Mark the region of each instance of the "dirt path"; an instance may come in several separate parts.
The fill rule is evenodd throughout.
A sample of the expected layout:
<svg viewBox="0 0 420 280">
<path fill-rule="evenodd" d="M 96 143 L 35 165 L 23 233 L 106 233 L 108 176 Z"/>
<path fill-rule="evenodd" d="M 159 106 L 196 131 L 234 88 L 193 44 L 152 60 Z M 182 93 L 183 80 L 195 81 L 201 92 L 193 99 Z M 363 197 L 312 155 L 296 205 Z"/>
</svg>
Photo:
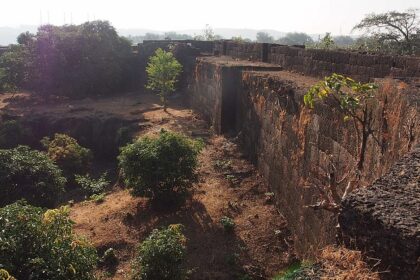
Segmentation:
<svg viewBox="0 0 420 280">
<path fill-rule="evenodd" d="M 199 181 L 194 187 L 192 198 L 179 210 L 169 213 L 158 213 L 149 208 L 146 198 L 133 198 L 125 189 L 115 189 L 108 195 L 103 203 L 86 202 L 75 204 L 71 211 L 71 218 L 76 222 L 75 231 L 90 238 L 100 253 L 110 247 L 115 249 L 120 260 L 120 264 L 114 273 L 103 275 L 104 279 L 129 279 L 130 263 L 136 247 L 153 229 L 170 224 L 179 223 L 185 226 L 184 232 L 188 239 L 188 247 L 187 266 L 191 274 L 190 279 L 268 279 L 294 260 L 292 240 L 284 219 L 272 204 L 267 188 L 263 181 L 252 165 L 243 158 L 236 144 L 222 136 L 212 135 L 205 123 L 189 109 L 184 107 L 181 101 L 173 101 L 167 114 L 160 109 L 156 109 L 156 99 L 147 96 L 139 103 L 143 109 L 149 101 L 154 110 L 143 111 L 143 120 L 152 124 L 138 134 L 157 132 L 163 128 L 182 132 L 193 137 L 202 137 L 206 143 L 206 147 L 200 156 Z M 236 226 L 233 234 L 225 233 L 220 223 L 221 216 L 228 216 L 234 219 Z"/>
</svg>

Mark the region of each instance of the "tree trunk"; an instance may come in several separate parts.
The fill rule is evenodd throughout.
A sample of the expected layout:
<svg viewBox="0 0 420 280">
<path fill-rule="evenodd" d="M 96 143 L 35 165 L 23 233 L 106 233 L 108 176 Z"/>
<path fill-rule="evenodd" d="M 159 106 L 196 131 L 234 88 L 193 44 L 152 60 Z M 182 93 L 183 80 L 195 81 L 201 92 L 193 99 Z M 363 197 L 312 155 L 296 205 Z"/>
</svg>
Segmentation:
<svg viewBox="0 0 420 280">
<path fill-rule="evenodd" d="M 164 112 L 167 112 L 167 104 L 166 95 L 163 95 L 162 99 L 163 101 Z"/>
<path fill-rule="evenodd" d="M 360 150 L 359 160 L 357 165 L 357 169 L 362 172 L 365 159 L 365 155 L 366 151 L 368 136 L 369 138 L 370 133 L 365 130 L 365 128 L 363 128 L 362 139 Z"/>
</svg>

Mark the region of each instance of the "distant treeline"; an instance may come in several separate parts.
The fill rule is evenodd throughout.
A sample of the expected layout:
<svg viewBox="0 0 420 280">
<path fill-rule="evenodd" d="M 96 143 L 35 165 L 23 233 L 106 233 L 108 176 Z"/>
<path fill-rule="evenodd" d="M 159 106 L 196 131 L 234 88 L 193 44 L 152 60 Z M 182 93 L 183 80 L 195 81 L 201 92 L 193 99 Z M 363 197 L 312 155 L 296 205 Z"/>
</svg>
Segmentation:
<svg viewBox="0 0 420 280">
<path fill-rule="evenodd" d="M 181 34 L 174 32 L 167 32 L 163 34 L 151 33 L 147 33 L 144 35 L 137 35 L 133 36 L 131 35 L 127 36 L 127 40 L 128 38 L 133 44 L 141 43 L 145 40 L 163 40 L 167 39 L 174 40 L 190 40 L 194 39 L 194 37 L 190 35 L 186 34 Z"/>
<path fill-rule="evenodd" d="M 288 33 L 283 37 L 275 39 L 269 33 L 263 32 L 259 32 L 255 41 L 262 43 L 275 43 L 287 45 L 307 45 L 314 44 L 322 39 L 315 40 L 309 35 L 305 33 Z M 206 40 L 205 35 L 195 35 L 183 34 L 175 32 L 167 32 L 162 34 L 154 33 L 147 33 L 143 35 L 130 35 L 126 37 L 134 44 L 141 43 L 145 40 L 195 40 L 202 39 Z M 346 47 L 354 44 L 358 40 L 350 36 L 334 36 L 333 39 L 336 45 L 342 47 Z M 253 40 L 239 36 L 235 36 L 230 38 L 224 38 L 218 34 L 214 35 L 215 39 L 228 39 L 247 42 L 252 42 Z"/>
</svg>

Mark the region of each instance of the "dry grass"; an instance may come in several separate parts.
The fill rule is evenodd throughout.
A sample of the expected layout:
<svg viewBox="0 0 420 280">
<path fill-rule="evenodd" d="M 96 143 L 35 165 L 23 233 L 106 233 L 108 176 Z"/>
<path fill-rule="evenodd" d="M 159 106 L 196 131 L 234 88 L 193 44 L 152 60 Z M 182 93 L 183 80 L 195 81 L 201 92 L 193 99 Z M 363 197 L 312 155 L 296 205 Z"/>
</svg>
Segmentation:
<svg viewBox="0 0 420 280">
<path fill-rule="evenodd" d="M 361 252 L 347 249 L 342 247 L 328 246 L 321 251 L 319 262 L 322 264 L 323 270 L 323 275 L 320 279 L 337 280 L 380 280 L 378 272 L 373 272 L 369 266 L 363 260 Z"/>
</svg>

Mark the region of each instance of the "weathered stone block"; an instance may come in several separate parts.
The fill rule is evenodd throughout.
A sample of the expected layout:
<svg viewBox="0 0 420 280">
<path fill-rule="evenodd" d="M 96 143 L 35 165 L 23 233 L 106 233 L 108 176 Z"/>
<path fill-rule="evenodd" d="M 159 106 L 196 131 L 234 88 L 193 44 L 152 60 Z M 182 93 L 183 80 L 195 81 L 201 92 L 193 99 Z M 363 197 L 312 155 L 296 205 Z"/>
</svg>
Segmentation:
<svg viewBox="0 0 420 280">
<path fill-rule="evenodd" d="M 367 252 L 370 257 L 380 259 L 380 270 L 390 270 L 390 274 L 382 274 L 387 279 L 419 279 L 420 273 L 420 146 L 410 154 L 404 157 L 393 166 L 389 172 L 374 183 L 371 187 L 358 190 L 348 196 L 343 202 L 343 209 L 339 217 L 339 221 L 344 239 L 350 245 Z"/>
</svg>

